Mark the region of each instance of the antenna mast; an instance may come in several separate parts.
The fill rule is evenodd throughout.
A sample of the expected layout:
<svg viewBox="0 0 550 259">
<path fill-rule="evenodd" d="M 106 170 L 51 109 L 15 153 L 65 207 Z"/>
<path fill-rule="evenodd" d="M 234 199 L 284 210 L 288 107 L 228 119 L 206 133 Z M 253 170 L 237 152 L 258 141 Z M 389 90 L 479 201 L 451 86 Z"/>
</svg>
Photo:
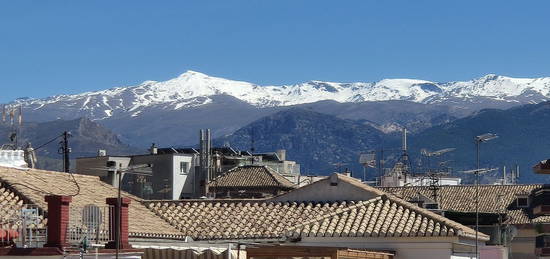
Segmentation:
<svg viewBox="0 0 550 259">
<path fill-rule="evenodd" d="M 251 163 L 253 166 L 254 162 L 254 155 L 253 155 L 255 151 L 255 137 L 253 128 L 251 128 L 250 131 L 251 145 L 250 149 L 251 157 Z"/>
<path fill-rule="evenodd" d="M 430 180 L 429 188 L 432 192 L 432 197 L 434 201 L 434 202 L 438 203 L 438 192 L 440 188 L 440 178 L 443 174 L 440 169 L 432 170 L 430 161 L 431 157 L 438 157 L 444 154 L 455 150 L 455 148 L 447 148 L 443 149 L 431 152 L 426 149 L 422 149 L 421 151 L 422 155 L 426 157 L 427 163 L 428 165 L 426 171 L 427 169 L 427 175 Z"/>
<path fill-rule="evenodd" d="M 407 129 L 405 128 L 403 128 L 402 137 L 402 151 L 401 160 L 403 164 L 403 173 L 405 178 L 405 182 L 407 182 L 407 176 L 410 172 L 410 162 L 407 150 Z"/>
</svg>

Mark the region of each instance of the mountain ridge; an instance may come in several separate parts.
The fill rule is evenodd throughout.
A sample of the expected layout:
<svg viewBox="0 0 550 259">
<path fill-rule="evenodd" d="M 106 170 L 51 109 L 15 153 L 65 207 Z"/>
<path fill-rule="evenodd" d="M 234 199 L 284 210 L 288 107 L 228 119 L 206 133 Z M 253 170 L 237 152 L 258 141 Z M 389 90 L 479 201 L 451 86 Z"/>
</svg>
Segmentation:
<svg viewBox="0 0 550 259">
<path fill-rule="evenodd" d="M 152 108 L 168 110 L 178 110 L 206 105 L 212 102 L 211 96 L 222 95 L 229 95 L 253 106 L 261 108 L 287 106 L 311 103 L 324 100 L 332 100 L 343 103 L 352 102 L 403 100 L 428 104 L 451 104 L 457 106 L 473 105 L 482 108 L 490 107 L 505 108 L 521 104 L 536 103 L 550 99 L 550 77 L 532 78 L 515 78 L 491 74 L 467 81 L 438 82 L 416 79 L 385 79 L 374 82 L 361 82 L 343 83 L 314 80 L 296 84 L 275 86 L 271 85 L 261 86 L 257 84 L 211 76 L 190 70 L 174 78 L 164 81 L 146 81 L 136 86 L 118 87 L 72 95 L 60 95 L 43 98 L 30 98 L 16 99 L 11 103 L 35 111 L 46 109 L 69 109 L 78 117 L 87 117 L 93 120 L 102 120 L 120 115 L 129 114 L 134 117 L 139 116 L 144 110 Z"/>
<path fill-rule="evenodd" d="M 452 175 L 463 177 L 464 182 L 472 183 L 472 175 L 462 172 L 476 168 L 476 148 L 473 137 L 489 132 L 497 134 L 499 138 L 480 145 L 480 167 L 485 168 L 497 168 L 497 170 L 483 175 L 482 183 L 491 183 L 502 177 L 502 170 L 505 166 L 509 177 L 511 169 L 520 168 L 519 183 L 548 182 L 550 176 L 534 174 L 531 169 L 537 162 L 550 158 L 550 141 L 547 136 L 547 123 L 550 119 L 550 102 L 535 104 L 528 104 L 504 110 L 500 109 L 484 109 L 472 115 L 435 126 L 408 136 L 408 151 L 413 173 L 424 173 L 429 166 L 442 169 L 446 166 L 453 168 Z M 264 152 L 280 149 L 286 149 L 288 158 L 304 165 L 304 173 L 326 174 L 347 168 L 351 169 L 355 177 L 362 177 L 364 172 L 358 160 L 361 153 L 377 150 L 377 156 L 381 156 L 380 148 L 384 148 L 383 158 L 387 168 L 391 168 L 400 156 L 401 137 L 397 134 L 386 134 L 375 128 L 355 120 L 342 119 L 330 114 L 320 113 L 302 108 L 292 108 L 258 119 L 229 135 L 215 139 L 216 144 L 227 144 L 241 150 L 251 150 L 253 135 L 255 151 Z M 446 148 L 456 149 L 440 157 L 433 157 L 430 165 L 422 155 L 422 149 L 432 150 L 440 150 Z M 369 179 L 379 175 L 378 169 L 369 169 L 367 175 Z"/>
<path fill-rule="evenodd" d="M 261 118 L 247 125 L 230 135 L 214 139 L 214 144 L 219 146 L 227 144 L 234 148 L 241 150 L 250 150 L 253 144 L 256 152 L 271 152 L 278 149 L 286 149 L 288 159 L 298 161 L 303 174 L 320 173 L 329 174 L 340 167 L 348 167 L 360 171 L 354 163 L 359 155 L 359 151 L 377 147 L 385 136 L 383 132 L 371 126 L 353 120 L 336 118 L 335 116 L 316 112 L 302 108 L 290 108 Z"/>
</svg>

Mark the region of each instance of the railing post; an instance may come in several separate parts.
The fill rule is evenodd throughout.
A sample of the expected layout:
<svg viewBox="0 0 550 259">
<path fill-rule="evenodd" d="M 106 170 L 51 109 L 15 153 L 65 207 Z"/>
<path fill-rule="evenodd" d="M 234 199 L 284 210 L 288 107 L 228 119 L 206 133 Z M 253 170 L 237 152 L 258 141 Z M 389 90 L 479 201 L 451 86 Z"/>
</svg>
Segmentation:
<svg viewBox="0 0 550 259">
<path fill-rule="evenodd" d="M 68 246 L 67 239 L 67 230 L 69 222 L 69 205 L 73 198 L 69 196 L 49 195 L 45 197 L 45 200 L 48 204 L 47 242 L 43 247 L 57 247 L 61 249 L 64 247 Z"/>
<path fill-rule="evenodd" d="M 129 203 L 130 204 L 132 199 L 123 197 L 121 200 L 121 208 L 119 209 L 117 202 L 117 198 L 107 198 L 106 201 L 107 204 L 113 206 L 114 213 L 110 213 L 109 221 L 109 225 L 110 239 L 113 241 L 109 241 L 106 245 L 106 248 L 111 249 L 116 249 L 116 242 L 117 220 L 119 211 L 120 211 L 120 238 L 119 249 L 128 249 L 132 247 L 129 243 L 128 216 Z"/>
</svg>

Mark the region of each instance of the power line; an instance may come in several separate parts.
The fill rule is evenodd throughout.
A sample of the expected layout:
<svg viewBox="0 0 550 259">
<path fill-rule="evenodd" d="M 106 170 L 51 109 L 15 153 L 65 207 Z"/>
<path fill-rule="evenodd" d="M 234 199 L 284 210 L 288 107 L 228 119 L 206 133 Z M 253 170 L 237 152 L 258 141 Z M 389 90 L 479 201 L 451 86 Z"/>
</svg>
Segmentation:
<svg viewBox="0 0 550 259">
<path fill-rule="evenodd" d="M 61 141 L 62 147 L 60 148 L 63 152 L 63 157 L 64 171 L 69 174 L 77 189 L 76 193 L 67 195 L 72 197 L 76 196 L 80 193 L 81 189 L 78 182 L 74 176 L 74 174 L 69 171 L 69 158 L 68 153 L 70 152 L 70 148 L 68 146 L 68 137 L 70 137 L 70 133 L 66 131 L 62 133 L 49 141 L 34 149 L 35 151 L 55 141 L 59 138 L 63 136 L 63 140 Z M 41 193 L 48 195 L 57 195 L 57 194 L 47 191 L 32 187 L 28 185 L 19 183 L 14 183 L 10 185 L 19 185 Z"/>
<path fill-rule="evenodd" d="M 34 148 L 35 151 L 53 142 L 54 141 L 55 141 L 60 137 L 64 135 L 62 134 L 61 134 L 57 136 L 45 143 L 36 148 Z"/>
</svg>

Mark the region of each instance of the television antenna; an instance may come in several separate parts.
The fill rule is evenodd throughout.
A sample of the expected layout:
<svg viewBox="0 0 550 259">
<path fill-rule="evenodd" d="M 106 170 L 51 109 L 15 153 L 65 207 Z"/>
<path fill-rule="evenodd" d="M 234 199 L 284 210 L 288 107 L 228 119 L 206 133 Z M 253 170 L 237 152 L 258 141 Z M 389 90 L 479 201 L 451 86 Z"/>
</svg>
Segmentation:
<svg viewBox="0 0 550 259">
<path fill-rule="evenodd" d="M 457 148 L 446 148 L 434 151 L 429 151 L 425 148 L 421 150 L 421 155 L 426 157 L 427 163 L 427 175 L 430 180 L 429 188 L 432 192 L 432 198 L 436 204 L 438 200 L 438 194 L 440 187 L 440 179 L 443 174 L 440 170 L 436 171 L 432 171 L 430 161 L 432 157 L 438 157 L 446 153 L 454 151 Z"/>
<path fill-rule="evenodd" d="M 126 173 L 131 174 L 152 176 L 153 174 L 152 169 L 154 165 L 152 164 L 138 164 L 124 167 L 120 164 L 118 164 L 114 161 L 107 161 L 106 167 L 98 168 L 93 169 L 106 170 L 113 171 L 115 176 L 118 176 L 117 201 L 117 213 L 115 219 L 115 241 L 116 247 L 115 254 L 115 258 L 119 258 L 120 247 L 121 241 L 121 193 L 122 173 Z"/>
</svg>

